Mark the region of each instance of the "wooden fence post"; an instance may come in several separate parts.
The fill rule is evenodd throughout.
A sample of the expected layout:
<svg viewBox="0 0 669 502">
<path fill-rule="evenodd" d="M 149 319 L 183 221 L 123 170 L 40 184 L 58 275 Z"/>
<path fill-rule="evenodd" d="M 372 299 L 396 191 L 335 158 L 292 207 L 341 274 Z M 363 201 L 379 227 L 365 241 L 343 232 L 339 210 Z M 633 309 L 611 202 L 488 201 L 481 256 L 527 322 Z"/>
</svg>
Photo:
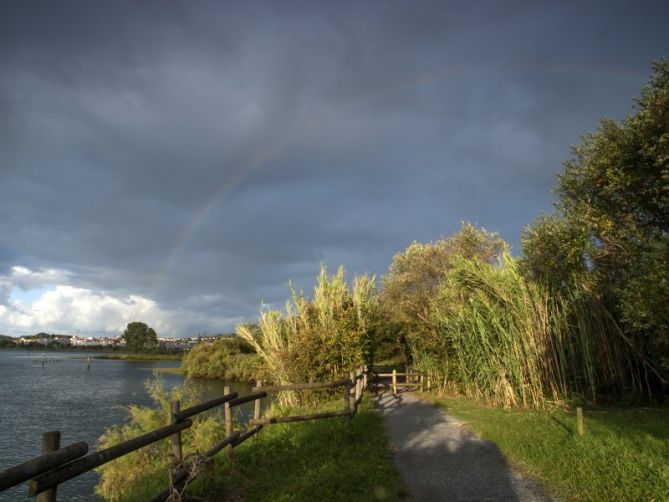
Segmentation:
<svg viewBox="0 0 669 502">
<path fill-rule="evenodd" d="M 181 430 L 170 436 L 170 440 L 172 447 L 172 452 L 175 462 L 175 466 L 180 466 L 183 460 L 182 441 Z M 176 400 L 171 402 L 171 423 L 174 424 L 179 420 L 176 417 L 180 410 L 180 401 Z"/>
<path fill-rule="evenodd" d="M 429 393 L 431 390 L 431 377 L 429 373 L 427 376 L 427 389 Z"/>
<path fill-rule="evenodd" d="M 256 399 L 254 405 L 254 419 L 258 420 L 260 419 L 261 411 L 261 399 Z M 260 392 L 263 385 L 263 381 L 261 380 L 257 380 L 256 382 L 256 386 Z"/>
<path fill-rule="evenodd" d="M 343 403 L 344 411 L 346 412 L 350 411 L 350 381 L 347 380 L 344 384 L 344 390 Z"/>
<path fill-rule="evenodd" d="M 397 394 L 397 372 L 394 368 L 393 370 L 392 375 L 392 390 L 394 395 L 396 396 Z"/>
<path fill-rule="evenodd" d="M 233 432 L 232 411 L 229 402 L 224 403 L 225 428 L 226 430 L 226 437 L 230 437 Z M 228 456 L 230 460 L 234 460 L 234 450 L 232 444 L 227 446 Z M 224 394 L 228 395 L 231 391 L 230 386 L 224 386 Z"/>
<path fill-rule="evenodd" d="M 582 407 L 577 407 L 576 411 L 577 423 L 577 432 L 579 436 L 583 436 L 584 432 L 584 426 L 583 411 Z"/>
<path fill-rule="evenodd" d="M 368 366 L 364 366 L 363 369 L 363 391 L 367 389 L 368 385 Z"/>
<path fill-rule="evenodd" d="M 362 393 L 362 378 L 357 377 L 362 376 L 361 372 L 358 370 L 355 375 L 356 380 L 354 381 L 356 382 L 355 389 L 355 407 L 357 413 L 358 401 Z"/>
<path fill-rule="evenodd" d="M 60 447 L 60 431 L 50 431 L 43 434 L 42 445 L 42 453 L 45 454 L 58 450 Z M 57 487 L 54 487 L 39 494 L 38 498 L 38 502 L 55 502 L 57 494 Z"/>
<path fill-rule="evenodd" d="M 424 377 L 422 373 L 420 375 L 420 392 L 423 392 L 424 388 Z"/>
<path fill-rule="evenodd" d="M 349 388 L 349 402 L 351 394 L 353 395 L 353 402 L 351 408 L 352 413 L 351 418 L 357 411 L 357 405 L 356 401 L 357 393 L 357 387 L 356 372 L 349 372 L 349 380 L 350 378 L 352 388 Z"/>
</svg>

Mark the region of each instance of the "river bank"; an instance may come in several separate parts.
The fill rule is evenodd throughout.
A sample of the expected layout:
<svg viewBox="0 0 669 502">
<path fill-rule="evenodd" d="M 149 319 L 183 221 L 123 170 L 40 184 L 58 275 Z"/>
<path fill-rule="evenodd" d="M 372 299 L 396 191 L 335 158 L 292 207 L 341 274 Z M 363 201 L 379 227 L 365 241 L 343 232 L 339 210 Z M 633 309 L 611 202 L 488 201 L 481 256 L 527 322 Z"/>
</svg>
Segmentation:
<svg viewBox="0 0 669 502">
<path fill-rule="evenodd" d="M 127 418 L 127 410 L 130 405 L 147 406 L 153 405 L 145 386 L 146 381 L 154 379 L 154 371 L 161 371 L 160 377 L 166 388 L 172 388 L 184 382 L 183 376 L 168 371 L 180 368 L 177 361 L 133 361 L 109 359 L 93 359 L 100 352 L 64 351 L 50 352 L 47 363 L 43 366 L 36 357 L 36 351 L 11 349 L 0 351 L 0 378 L 6 391 L 0 401 L 0 413 L 3 417 L 3 427 L 0 431 L 0 471 L 41 454 L 41 435 L 48 430 L 60 430 L 64 445 L 79 441 L 87 442 L 91 451 L 95 451 L 98 438 L 111 426 L 124 424 Z M 95 500 L 94 487 L 98 480 L 97 473 L 89 473 L 66 483 L 59 488 L 59 494 L 64 500 L 81 501 Z M 189 380 L 189 384 L 206 399 L 222 395 L 224 385 L 230 385 L 241 394 L 249 394 L 251 385 L 243 382 Z M 0 502 L 26 499 L 27 487 L 21 486 L 0 493 Z M 241 419 L 252 413 L 252 408 L 244 408 Z M 90 370 L 87 359 L 90 355 Z"/>
<path fill-rule="evenodd" d="M 128 353 L 106 353 L 94 356 L 93 356 L 94 359 L 106 360 L 140 361 L 182 361 L 182 353 Z"/>
<path fill-rule="evenodd" d="M 339 502 L 379 500 L 392 501 L 405 499 L 407 492 L 393 463 L 393 459 L 383 428 L 382 419 L 370 398 L 365 398 L 352 420 L 345 417 L 295 423 L 267 425 L 258 434 L 234 449 L 234 464 L 225 453 L 218 454 L 188 488 L 187 496 L 197 500 L 244 500 L 248 502 L 275 500 L 288 500 L 296 502 L 323 500 Z M 167 473 L 163 470 L 136 483 L 132 490 L 125 495 L 123 500 L 149 500 L 168 484 Z M 331 405 L 338 408 L 341 404 L 339 400 L 331 403 L 322 403 L 315 407 L 284 408 L 283 413 L 291 415 L 318 412 Z"/>
</svg>

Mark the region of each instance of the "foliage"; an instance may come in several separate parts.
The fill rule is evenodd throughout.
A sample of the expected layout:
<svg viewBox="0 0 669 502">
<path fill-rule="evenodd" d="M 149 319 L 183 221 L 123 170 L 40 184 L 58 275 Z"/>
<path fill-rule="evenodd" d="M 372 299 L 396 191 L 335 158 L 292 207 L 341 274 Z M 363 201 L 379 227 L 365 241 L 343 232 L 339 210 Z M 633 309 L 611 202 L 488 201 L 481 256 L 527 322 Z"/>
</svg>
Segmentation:
<svg viewBox="0 0 669 502">
<path fill-rule="evenodd" d="M 544 214 L 524 229 L 521 238 L 523 253 L 521 262 L 525 275 L 544 283 L 559 291 L 567 291 L 571 289 L 576 281 L 585 279 L 588 271 L 588 252 L 589 244 L 586 233 L 582 227 L 571 225 L 563 218 L 554 214 L 548 215 Z"/>
<path fill-rule="evenodd" d="M 13 347 L 16 345 L 16 341 L 13 337 L 4 335 L 0 335 L 0 347 Z"/>
<path fill-rule="evenodd" d="M 235 449 L 235 463 L 231 466 L 226 455 L 221 452 L 188 487 L 187 497 L 206 500 L 241 497 L 245 500 L 313 500 L 320 497 L 329 500 L 396 500 L 405 493 L 384 436 L 381 418 L 368 400 L 363 400 L 354 419 L 339 418 L 296 424 L 279 424 L 266 427 L 256 436 Z M 171 448 L 167 439 L 103 465 L 97 469 L 102 477 L 95 491 L 107 501 L 148 501 L 169 484 L 168 475 Z M 99 448 L 105 448 L 168 424 L 171 400 L 181 399 L 182 408 L 196 404 L 198 398 L 185 385 L 168 392 L 157 379 L 146 384 L 155 403 L 154 407 L 129 406 L 129 421 L 122 426 L 112 426 L 99 440 Z M 191 454 L 204 451 L 220 440 L 224 425 L 220 414 L 201 414 L 191 418 L 194 425 L 182 433 L 184 454 L 186 458 Z M 306 414 L 341 404 L 321 403 L 317 409 L 307 407 L 274 409 L 270 414 Z"/>
<path fill-rule="evenodd" d="M 451 385 L 466 395 L 499 405 L 532 407 L 543 406 L 546 399 L 563 400 L 574 393 L 596 400 L 598 390 L 623 383 L 630 386 L 638 385 L 638 376 L 629 366 L 630 348 L 625 338 L 595 296 L 587 294 L 583 287 L 579 294 L 551 295 L 546 288 L 522 276 L 517 261 L 504 253 L 501 266 L 492 266 L 478 260 L 458 259 L 448 273 L 433 304 L 433 313 L 439 345 L 431 345 L 432 367 L 441 365 L 442 373 L 450 380 Z"/>
<path fill-rule="evenodd" d="M 157 336 L 154 330 L 146 324 L 142 322 L 132 322 L 128 324 L 122 336 L 128 349 L 133 352 L 149 351 L 157 348 L 158 344 Z"/>
<path fill-rule="evenodd" d="M 625 331 L 634 341 L 648 369 L 647 359 L 654 359 L 665 371 L 669 371 L 669 310 L 663 307 L 669 295 L 669 160 L 669 59 L 654 64 L 654 74 L 636 104 L 636 113 L 620 123 L 609 119 L 604 119 L 595 133 L 584 136 L 581 144 L 573 148 L 573 159 L 565 163 L 557 188 L 557 215 L 540 219 L 526 230 L 523 242 L 526 267 L 531 274 L 548 282 L 566 284 L 572 275 L 587 277 L 608 304 Z"/>
<path fill-rule="evenodd" d="M 373 353 L 377 311 L 377 299 L 374 278 L 365 275 L 356 277 L 350 289 L 346 282 L 342 266 L 335 275 L 329 276 L 325 266 L 321 266 L 312 301 L 291 287 L 292 301 L 287 302 L 285 315 L 276 310 L 264 310 L 260 312 L 259 330 L 250 329 L 248 325 L 238 325 L 237 334 L 252 345 L 264 363 L 268 374 L 279 384 L 330 380 L 342 377 L 370 360 Z M 294 402 L 294 397 L 284 395 L 280 398 Z"/>
<path fill-rule="evenodd" d="M 460 257 L 475 259 L 488 263 L 495 263 L 506 246 L 496 233 L 491 233 L 464 222 L 460 231 L 452 236 L 425 244 L 414 242 L 404 251 L 394 256 L 387 274 L 384 278 L 380 300 L 383 314 L 387 323 L 396 326 L 397 341 L 401 344 L 407 341 L 414 355 L 420 349 L 417 344 L 422 346 L 434 344 L 434 325 L 430 316 L 431 303 L 448 270 L 452 267 L 455 260 Z"/>
<path fill-rule="evenodd" d="M 182 368 L 187 377 L 235 380 L 239 381 L 255 379 L 261 377 L 261 360 L 255 353 L 252 347 L 238 337 L 222 337 L 211 343 L 201 342 L 191 349 L 184 357 L 182 363 Z"/>
<path fill-rule="evenodd" d="M 106 500 L 147 500 L 163 489 L 167 487 L 171 448 L 167 439 L 143 448 L 97 468 L 101 480 L 96 487 L 96 493 Z M 132 405 L 127 408 L 128 420 L 125 424 L 111 426 L 98 440 L 99 449 L 106 448 L 169 424 L 171 415 L 170 404 L 172 400 L 180 400 L 183 409 L 200 402 L 199 397 L 185 384 L 168 391 L 157 377 L 155 381 L 147 381 L 146 386 L 156 406 L 148 407 Z M 192 454 L 205 451 L 222 438 L 221 433 L 225 430 L 223 417 L 218 413 L 211 413 L 192 416 L 193 425 L 182 432 L 183 450 L 185 458 Z"/>
<path fill-rule="evenodd" d="M 618 408 L 585 408 L 585 434 L 581 437 L 576 434 L 576 421 L 573 409 L 527 410 L 490 408 L 466 399 L 450 397 L 439 401 L 440 405 L 486 439 L 494 441 L 509 459 L 526 474 L 541 478 L 561 500 L 597 501 L 610 500 L 669 500 L 669 430 L 666 425 L 669 419 L 669 406 L 622 409 Z"/>
</svg>

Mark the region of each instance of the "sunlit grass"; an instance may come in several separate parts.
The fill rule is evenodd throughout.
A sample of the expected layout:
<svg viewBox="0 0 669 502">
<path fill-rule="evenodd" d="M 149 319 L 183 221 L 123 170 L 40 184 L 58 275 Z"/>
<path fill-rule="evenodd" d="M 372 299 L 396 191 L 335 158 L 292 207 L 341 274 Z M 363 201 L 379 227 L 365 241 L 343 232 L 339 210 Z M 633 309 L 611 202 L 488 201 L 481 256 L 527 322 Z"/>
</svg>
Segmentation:
<svg viewBox="0 0 669 502">
<path fill-rule="evenodd" d="M 486 406 L 464 398 L 446 398 L 436 402 L 449 413 L 466 422 L 467 427 L 499 445 L 502 451 L 525 473 L 540 479 L 559 497 L 567 500 L 604 501 L 614 500 L 655 501 L 669 500 L 669 406 L 637 408 L 607 408 L 585 409 L 585 435 L 579 436 L 576 432 L 575 412 L 569 409 L 541 410 L 506 410 Z"/>
<path fill-rule="evenodd" d="M 369 400 L 365 399 L 354 419 L 336 418 L 306 422 L 265 426 L 259 434 L 235 449 L 235 460 L 232 468 L 227 464 L 225 452 L 219 454 L 219 461 L 206 480 L 199 481 L 193 487 L 192 494 L 202 496 L 217 494 L 220 500 L 233 495 L 241 496 L 245 501 L 347 501 L 400 500 L 407 494 L 392 463 L 392 457 L 383 432 L 382 419 Z M 302 413 L 308 410 L 300 409 L 292 412 Z"/>
</svg>

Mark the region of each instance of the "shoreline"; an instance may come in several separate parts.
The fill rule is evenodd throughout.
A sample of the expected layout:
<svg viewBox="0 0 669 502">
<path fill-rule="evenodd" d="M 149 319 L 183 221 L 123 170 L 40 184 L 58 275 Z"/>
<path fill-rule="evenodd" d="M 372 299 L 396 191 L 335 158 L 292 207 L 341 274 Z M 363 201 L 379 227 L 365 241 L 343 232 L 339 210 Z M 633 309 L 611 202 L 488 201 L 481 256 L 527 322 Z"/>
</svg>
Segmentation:
<svg viewBox="0 0 669 502">
<path fill-rule="evenodd" d="M 126 353 L 108 353 L 106 354 L 101 354 L 89 357 L 94 359 L 105 360 L 143 361 L 181 361 L 182 357 L 180 354 L 144 354 L 140 353 L 136 354 Z"/>
</svg>

